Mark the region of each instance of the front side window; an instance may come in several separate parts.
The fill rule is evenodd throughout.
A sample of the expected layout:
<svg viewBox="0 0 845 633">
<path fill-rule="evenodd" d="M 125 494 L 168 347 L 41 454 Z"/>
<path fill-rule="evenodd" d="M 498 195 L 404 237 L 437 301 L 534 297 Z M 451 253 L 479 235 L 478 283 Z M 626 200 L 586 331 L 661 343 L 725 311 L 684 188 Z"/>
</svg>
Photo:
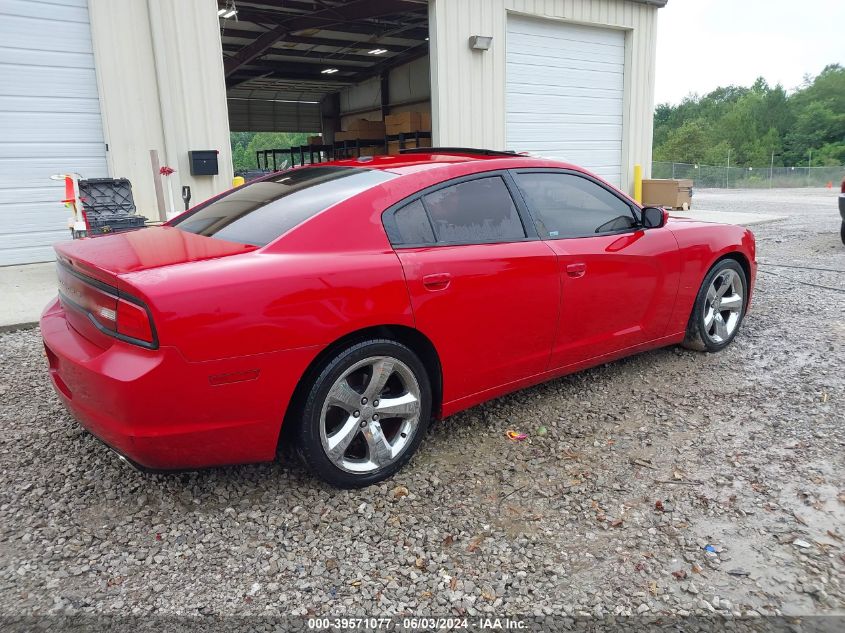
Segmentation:
<svg viewBox="0 0 845 633">
<path fill-rule="evenodd" d="M 517 173 L 515 179 L 535 221 L 539 235 L 544 239 L 558 239 L 591 236 L 628 230 L 636 227 L 637 223 L 629 205 L 601 186 L 585 178 L 571 174 L 539 173 Z"/>
<path fill-rule="evenodd" d="M 438 242 L 457 243 L 505 242 L 524 239 L 526 234 L 516 207 L 505 182 L 499 175 L 471 180 L 439 189 L 422 197 Z"/>
<path fill-rule="evenodd" d="M 294 169 L 279 173 L 268 179 L 248 184 L 174 219 L 170 224 L 182 230 L 204 236 L 245 244 L 264 246 L 304 221 L 343 200 L 396 177 L 389 172 L 352 167 L 323 166 Z"/>
</svg>

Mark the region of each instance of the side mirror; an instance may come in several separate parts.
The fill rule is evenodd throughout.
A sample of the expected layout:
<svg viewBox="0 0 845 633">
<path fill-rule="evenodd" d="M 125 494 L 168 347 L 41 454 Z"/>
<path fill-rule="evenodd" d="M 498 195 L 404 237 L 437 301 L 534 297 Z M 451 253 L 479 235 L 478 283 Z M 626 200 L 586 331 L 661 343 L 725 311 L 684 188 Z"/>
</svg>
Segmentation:
<svg viewBox="0 0 845 633">
<path fill-rule="evenodd" d="M 654 228 L 659 228 L 665 225 L 668 218 L 668 212 L 662 208 L 656 207 L 646 207 L 642 209 L 642 219 L 643 227 L 647 229 Z"/>
</svg>

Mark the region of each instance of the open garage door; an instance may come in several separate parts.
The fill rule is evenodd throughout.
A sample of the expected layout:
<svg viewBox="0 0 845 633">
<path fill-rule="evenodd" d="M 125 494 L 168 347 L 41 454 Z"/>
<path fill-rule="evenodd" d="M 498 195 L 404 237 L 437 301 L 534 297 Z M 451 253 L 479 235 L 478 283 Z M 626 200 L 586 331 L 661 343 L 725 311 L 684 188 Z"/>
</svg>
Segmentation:
<svg viewBox="0 0 845 633">
<path fill-rule="evenodd" d="M 421 131 L 430 140 L 430 90 L 428 8 L 427 0 L 223 0 L 218 0 L 223 60 L 226 79 L 230 129 L 248 139 L 249 133 L 276 132 L 288 145 L 264 145 L 272 140 L 269 135 L 253 136 L 247 141 L 250 152 L 236 152 L 236 168 L 250 178 L 260 171 L 278 166 L 347 155 L 386 153 L 395 135 Z M 409 114 L 408 123 L 388 126 L 389 115 Z M 403 139 L 405 147 L 413 146 Z"/>
<path fill-rule="evenodd" d="M 69 237 L 66 225 L 69 212 L 63 207 L 64 183 L 49 180 L 51 175 L 73 170 L 86 177 L 104 177 L 108 174 L 86 0 L 67 0 L 60 4 L 30 0 L 4 0 L 0 5 L 0 67 L 4 79 L 0 88 L 0 266 L 53 260 L 52 242 Z"/>
<path fill-rule="evenodd" d="M 583 166 L 617 186 L 621 185 L 622 155 L 625 35 L 623 31 L 510 15 L 508 19 L 506 101 L 506 140 L 508 149 L 532 152 Z"/>
</svg>

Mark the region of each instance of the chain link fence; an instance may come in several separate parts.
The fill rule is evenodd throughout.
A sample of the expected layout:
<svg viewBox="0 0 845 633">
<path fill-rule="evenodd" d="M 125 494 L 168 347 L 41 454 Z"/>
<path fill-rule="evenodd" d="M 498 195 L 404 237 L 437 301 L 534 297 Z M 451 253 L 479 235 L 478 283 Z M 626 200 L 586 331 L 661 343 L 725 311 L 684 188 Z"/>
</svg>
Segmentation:
<svg viewBox="0 0 845 633">
<path fill-rule="evenodd" d="M 838 189 L 845 174 L 845 166 L 821 167 L 796 166 L 792 167 L 735 167 L 666 162 L 652 162 L 652 179 L 693 179 L 695 188 L 779 188 L 824 187 L 831 183 L 833 187 Z"/>
</svg>

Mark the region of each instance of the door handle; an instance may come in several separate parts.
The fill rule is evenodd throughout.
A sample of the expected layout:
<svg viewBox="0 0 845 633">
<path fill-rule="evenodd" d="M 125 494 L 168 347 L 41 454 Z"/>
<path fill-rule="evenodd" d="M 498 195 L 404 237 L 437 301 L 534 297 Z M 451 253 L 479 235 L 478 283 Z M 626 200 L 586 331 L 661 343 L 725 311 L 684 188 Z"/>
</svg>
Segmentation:
<svg viewBox="0 0 845 633">
<path fill-rule="evenodd" d="M 586 272 L 586 263 L 574 263 L 566 265 L 566 271 L 569 276 L 575 278 L 579 278 L 584 276 Z"/>
<path fill-rule="evenodd" d="M 441 290 L 445 289 L 449 286 L 451 279 L 451 273 L 437 273 L 423 276 L 422 281 L 425 287 L 430 290 Z"/>
</svg>

